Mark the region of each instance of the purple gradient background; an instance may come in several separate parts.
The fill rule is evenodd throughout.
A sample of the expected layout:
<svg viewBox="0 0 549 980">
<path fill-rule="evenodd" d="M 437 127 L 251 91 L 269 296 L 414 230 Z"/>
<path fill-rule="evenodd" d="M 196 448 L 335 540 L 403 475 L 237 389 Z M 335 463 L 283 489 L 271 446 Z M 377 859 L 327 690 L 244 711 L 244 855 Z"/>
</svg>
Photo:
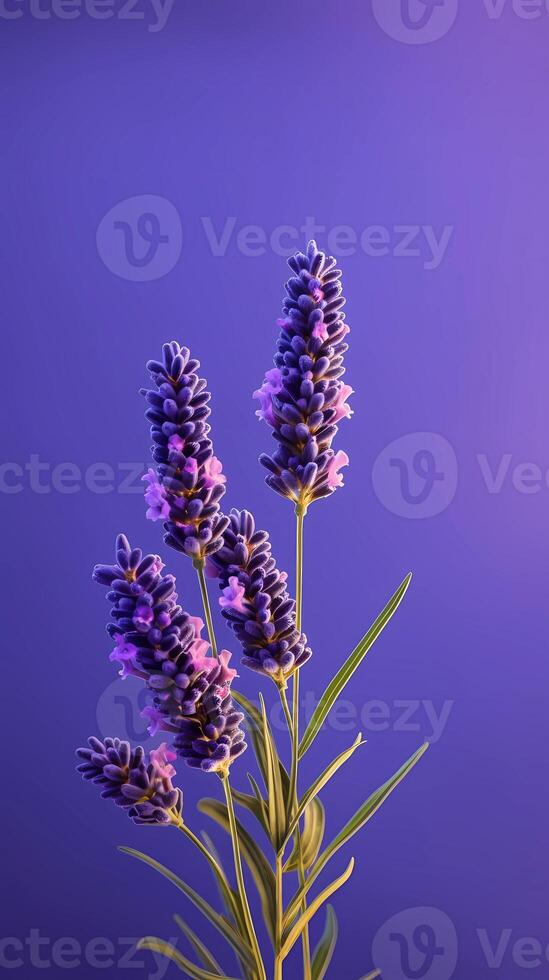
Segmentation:
<svg viewBox="0 0 549 980">
<path fill-rule="evenodd" d="M 232 240 L 223 257 L 213 255 L 200 220 L 206 215 L 219 230 L 229 216 L 269 231 L 283 223 L 299 226 L 308 214 L 324 225 L 452 225 L 452 239 L 439 269 L 425 270 L 420 258 L 368 257 L 361 251 L 342 260 L 352 330 L 347 377 L 356 390 L 353 421 L 342 426 L 338 444 L 352 457 L 344 492 L 312 509 L 306 530 L 305 624 L 315 655 L 302 686 L 318 694 L 409 568 L 416 574 L 408 598 L 347 692 L 358 709 L 372 698 L 394 703 L 407 698 L 453 704 L 447 726 L 420 766 L 351 847 L 359 866 L 336 901 L 341 939 L 329 976 L 356 980 L 372 968 L 371 940 L 385 920 L 402 909 L 429 905 L 446 911 L 458 931 L 458 978 L 521 977 L 526 972 L 511 957 L 511 944 L 524 935 L 549 943 L 547 816 L 547 683 L 548 489 L 519 494 L 508 477 L 499 494 L 488 494 L 476 454 L 549 467 L 547 365 L 548 14 L 528 22 L 509 10 L 490 20 L 482 3 L 461 5 L 455 26 L 437 43 L 409 47 L 384 35 L 366 2 L 178 2 L 163 32 L 149 33 L 142 21 L 0 19 L 1 68 L 4 79 L 1 194 L 5 395 L 2 460 L 24 465 L 33 452 L 49 464 L 147 461 L 148 440 L 137 387 L 145 381 L 144 361 L 174 336 L 200 357 L 213 394 L 213 436 L 229 477 L 228 505 L 249 507 L 270 530 L 280 564 L 292 568 L 292 510 L 266 488 L 256 456 L 270 444 L 267 429 L 257 424 L 250 395 L 270 363 L 286 268 L 280 255 L 245 256 Z M 109 560 L 116 531 L 162 554 L 178 577 L 184 604 L 198 612 L 199 594 L 190 566 L 162 547 L 159 527 L 147 523 L 139 494 L 33 492 L 26 478 L 22 492 L 2 495 L 4 697 L 3 936 L 26 937 L 33 926 L 49 939 L 177 935 L 170 915 L 177 910 L 222 951 L 195 911 L 168 884 L 114 850 L 125 842 L 170 861 L 214 901 L 215 891 L 199 857 L 178 836 L 135 829 L 73 775 L 73 749 L 96 727 L 97 700 L 113 678 L 104 626 L 108 607 L 89 575 L 95 560 Z M 441 433 L 455 449 L 459 468 L 458 494 L 442 515 L 409 521 L 386 510 L 371 488 L 372 463 L 389 441 L 416 430 Z M 96 226 L 115 203 L 141 193 L 164 196 L 178 208 L 183 228 L 182 257 L 171 273 L 153 282 L 127 282 L 107 269 L 96 251 Z M 331 833 L 432 731 L 424 712 L 417 713 L 418 731 L 367 731 L 368 744 L 325 793 Z M 355 736 L 356 725 L 320 736 L 303 767 L 303 783 Z M 504 928 L 513 932 L 500 970 L 489 969 L 476 932 L 484 928 L 495 946 Z M 188 817 L 198 797 L 217 790 L 205 777 L 181 771 Z M 121 976 L 152 977 L 156 968 L 147 953 Z M 38 976 L 27 954 L 15 976 Z M 102 973 L 84 964 L 72 972 L 86 980 Z M 240 681 L 249 695 L 259 686 L 247 672 Z M 546 975 L 547 959 L 529 975 Z M 296 957 L 287 977 L 300 974 Z"/>
</svg>

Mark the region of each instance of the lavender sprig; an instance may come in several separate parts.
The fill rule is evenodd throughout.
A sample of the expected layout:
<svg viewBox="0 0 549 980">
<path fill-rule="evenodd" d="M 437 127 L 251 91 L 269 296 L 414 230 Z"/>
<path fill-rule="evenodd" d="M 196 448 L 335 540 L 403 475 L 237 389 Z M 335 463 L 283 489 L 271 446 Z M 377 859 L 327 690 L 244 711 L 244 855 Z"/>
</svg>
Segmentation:
<svg viewBox="0 0 549 980">
<path fill-rule="evenodd" d="M 173 342 L 163 345 L 163 361 L 150 360 L 147 366 L 154 387 L 141 390 L 149 405 L 145 415 L 151 423 L 152 455 L 157 469 L 150 468 L 144 479 L 147 483 L 145 496 L 148 506 L 147 517 L 152 520 L 164 520 L 165 540 L 168 545 L 198 561 L 202 561 L 221 546 L 221 538 L 226 522 L 220 512 L 219 503 L 225 491 L 221 462 L 215 457 L 209 435 L 210 395 L 206 388 L 206 381 L 198 377 L 199 361 L 191 358 L 189 350 Z"/>
<path fill-rule="evenodd" d="M 293 501 L 303 514 L 312 501 L 331 495 L 344 482 L 340 470 L 350 462 L 344 451 L 333 452 L 332 443 L 338 429 L 338 422 L 352 413 L 347 400 L 353 389 L 340 380 L 344 373 L 343 356 L 348 347 L 344 339 L 349 331 L 342 309 L 345 302 L 341 286 L 341 273 L 334 258 L 325 256 L 311 240 L 305 253 L 297 252 L 288 262 L 293 274 L 286 284 L 287 295 L 283 305 L 283 318 L 277 322 L 280 328 L 273 368 L 267 372 L 263 385 L 254 395 L 261 403 L 256 414 L 270 425 L 278 445 L 272 455 L 262 454 L 260 461 L 270 471 L 265 482 L 278 493 Z"/>
<path fill-rule="evenodd" d="M 224 649 L 216 659 L 208 655 L 209 645 L 202 637 L 203 621 L 185 612 L 177 602 L 176 584 L 173 576 L 162 574 L 163 565 L 157 555 L 142 555 L 141 549 L 132 549 L 125 535 L 119 535 L 116 542 L 116 563 L 112 565 L 96 565 L 93 575 L 94 580 L 109 587 L 107 597 L 112 605 L 111 614 L 113 621 L 106 629 L 116 642 L 109 659 L 121 662 L 121 677 L 132 675 L 142 678 L 150 691 L 152 703 L 141 714 L 149 720 L 150 735 L 163 731 L 175 736 L 174 745 L 189 766 L 207 771 L 223 771 L 246 747 L 240 725 L 244 717 L 236 711 L 229 691 L 236 671 L 229 667 L 230 653 Z"/>
<path fill-rule="evenodd" d="M 147 760 L 142 746 L 132 749 L 129 743 L 116 738 L 106 738 L 104 742 L 92 736 L 88 740 L 88 747 L 77 749 L 77 756 L 83 761 L 77 768 L 83 778 L 103 787 L 101 793 L 102 798 L 111 799 L 119 806 L 127 810 L 130 818 L 137 824 L 162 825 L 182 825 L 182 793 L 172 785 L 172 778 L 177 773 L 171 763 L 177 756 L 167 748 L 166 743 L 150 752 Z"/>
<path fill-rule="evenodd" d="M 222 591 L 220 603 L 224 615 L 244 649 L 242 663 L 253 670 L 268 675 L 285 686 L 287 678 L 307 661 L 311 655 L 306 636 L 296 628 L 295 603 L 288 593 L 286 584 L 287 574 L 279 570 L 272 555 L 268 532 L 255 529 L 254 517 L 248 512 L 232 509 L 223 538 L 223 545 L 208 561 L 208 574 L 217 577 Z"/>
</svg>

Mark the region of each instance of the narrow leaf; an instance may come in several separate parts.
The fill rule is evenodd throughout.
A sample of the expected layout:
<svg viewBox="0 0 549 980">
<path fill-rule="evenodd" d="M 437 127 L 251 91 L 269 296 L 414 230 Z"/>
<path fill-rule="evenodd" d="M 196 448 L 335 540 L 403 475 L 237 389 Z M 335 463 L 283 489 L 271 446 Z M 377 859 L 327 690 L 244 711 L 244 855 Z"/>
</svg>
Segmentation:
<svg viewBox="0 0 549 980">
<path fill-rule="evenodd" d="M 237 892 L 233 889 L 225 878 L 220 877 L 212 861 L 211 867 L 221 900 L 225 908 L 230 919 L 236 922 L 242 933 L 244 920 L 240 904 L 240 900 Z M 206 846 L 213 859 L 219 868 L 223 868 L 220 856 L 212 840 L 206 832 L 202 830 L 201 835 Z"/>
<path fill-rule="evenodd" d="M 288 907 L 285 917 L 285 921 L 291 921 L 297 910 L 306 896 L 309 889 L 328 862 L 342 846 L 368 822 L 394 790 L 423 755 L 429 746 L 428 742 L 422 745 L 398 771 L 384 784 L 369 797 L 335 838 L 324 850 L 311 870 L 310 874 L 304 886 L 296 892 Z"/>
<path fill-rule="evenodd" d="M 301 835 L 301 856 L 304 869 L 309 868 L 317 858 L 323 840 L 325 825 L 325 810 L 319 799 L 315 797 L 305 811 L 304 820 L 304 825 Z M 299 869 L 299 842 L 296 835 L 294 835 L 294 846 L 291 854 L 284 866 L 284 873 Z"/>
<path fill-rule="evenodd" d="M 174 919 L 177 924 L 186 937 L 205 967 L 215 974 L 221 976 L 223 971 L 213 956 L 199 937 L 183 919 L 179 915 L 175 914 Z"/>
<path fill-rule="evenodd" d="M 236 980 L 223 974 L 206 971 L 195 965 L 170 944 L 156 937 L 146 937 L 138 942 L 138 948 L 152 951 L 165 956 L 177 964 L 179 968 L 189 976 L 193 980 L 221 980 Z"/>
<path fill-rule="evenodd" d="M 286 813 L 286 802 L 283 791 L 281 775 L 277 751 L 272 736 L 267 718 L 264 700 L 261 694 L 260 696 L 262 715 L 262 736 L 265 749 L 267 768 L 267 802 L 271 840 L 275 849 L 278 850 L 282 841 L 285 837 Z"/>
<path fill-rule="evenodd" d="M 313 714 L 302 738 L 299 749 L 299 758 L 303 757 L 315 739 L 333 705 L 375 641 L 388 623 L 399 605 L 408 587 L 412 577 L 410 572 L 389 601 L 381 613 L 345 662 L 328 686 Z"/>
<path fill-rule="evenodd" d="M 361 978 L 361 980 L 376 980 L 374 979 L 381 976 L 381 970 L 377 969 L 365 976 L 365 977 Z"/>
<path fill-rule="evenodd" d="M 251 723 L 248 729 L 254 750 L 265 785 L 267 788 L 267 758 L 266 749 L 263 737 L 263 723 L 262 712 L 240 692 L 232 692 L 233 697 L 248 716 Z M 288 799 L 290 779 L 287 771 L 282 761 L 278 758 L 278 765 L 280 769 L 280 774 L 285 802 Z"/>
<path fill-rule="evenodd" d="M 359 734 L 350 748 L 347 749 L 340 753 L 326 768 L 307 791 L 300 802 L 296 812 L 289 825 L 285 844 L 295 829 L 299 820 L 311 802 L 320 792 L 342 765 L 353 755 L 355 751 L 361 744 L 366 744 L 362 740 L 362 735 Z"/>
<path fill-rule="evenodd" d="M 312 972 L 312 980 L 321 980 L 325 977 L 335 949 L 338 935 L 338 927 L 336 915 L 332 906 L 328 905 L 326 909 L 326 925 L 322 936 L 314 952 L 311 966 Z"/>
<path fill-rule="evenodd" d="M 308 923 L 327 899 L 346 883 L 352 873 L 354 866 L 354 858 L 352 858 L 343 874 L 329 885 L 311 902 L 306 911 L 296 922 L 285 937 L 281 952 L 282 959 L 286 957 Z"/>
<path fill-rule="evenodd" d="M 254 840 L 237 818 L 237 824 L 241 853 L 249 867 L 260 897 L 264 920 L 271 939 L 274 945 L 276 923 L 276 889 L 275 876 L 269 863 Z M 230 828 L 226 805 L 214 799 L 202 799 L 198 805 L 198 809 L 217 822 L 225 830 L 230 834 Z"/>
<path fill-rule="evenodd" d="M 205 916 L 243 958 L 254 967 L 255 963 L 251 949 L 246 945 L 228 920 L 215 911 L 202 897 L 181 879 L 166 867 L 147 855 L 131 848 L 122 847 L 118 849 L 136 858 L 160 873 L 175 885 Z"/>
<path fill-rule="evenodd" d="M 242 792 L 235 789 L 231 788 L 232 795 L 235 803 L 246 809 L 253 814 L 264 830 L 269 833 L 267 809 L 265 803 L 260 794 L 256 784 L 251 783 L 254 790 L 253 795 Z M 252 777 L 248 773 L 248 778 L 252 781 Z"/>
</svg>

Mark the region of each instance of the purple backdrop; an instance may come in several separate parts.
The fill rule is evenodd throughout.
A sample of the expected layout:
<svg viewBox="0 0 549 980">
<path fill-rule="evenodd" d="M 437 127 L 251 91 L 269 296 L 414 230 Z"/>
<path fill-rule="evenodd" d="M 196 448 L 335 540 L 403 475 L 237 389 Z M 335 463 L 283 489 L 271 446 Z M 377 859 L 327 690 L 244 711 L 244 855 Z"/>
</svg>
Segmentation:
<svg viewBox="0 0 549 980">
<path fill-rule="evenodd" d="M 341 259 L 352 334 L 347 366 L 355 413 L 337 441 L 352 457 L 344 491 L 313 508 L 306 528 L 305 627 L 316 655 L 301 681 L 308 707 L 410 568 L 415 579 L 401 609 L 347 690 L 331 725 L 305 759 L 304 784 L 362 728 L 369 742 L 326 791 L 329 834 L 427 737 L 434 742 L 427 756 L 348 851 L 358 858 L 355 874 L 336 900 L 341 938 L 329 977 L 356 980 L 378 964 L 387 980 L 543 976 L 548 973 L 547 702 L 546 612 L 548 569 L 547 329 L 548 13 L 542 0 L 425 3 L 399 0 L 186 2 L 50 0 L 0 2 L 1 63 L 4 80 L 1 189 L 5 396 L 2 452 L 4 713 L 4 890 L 0 971 L 23 977 L 117 975 L 160 980 L 166 965 L 129 950 L 134 936 L 178 936 L 170 915 L 177 910 L 225 955 L 198 915 L 170 885 L 114 850 L 118 842 L 140 847 L 171 863 L 215 902 L 215 890 L 199 857 L 174 833 L 136 829 L 73 775 L 73 750 L 89 733 L 143 735 L 135 689 L 112 684 L 104 593 L 90 582 L 92 564 L 110 558 L 116 531 L 162 554 L 190 611 L 199 612 L 199 594 L 190 564 L 162 547 L 159 527 L 145 521 L 139 474 L 148 458 L 148 440 L 138 388 L 145 380 L 144 362 L 172 337 L 193 348 L 213 391 L 213 436 L 229 477 L 227 504 L 250 508 L 271 531 L 277 558 L 292 571 L 292 508 L 266 489 L 256 456 L 270 444 L 250 397 L 272 358 L 288 252 L 311 233 Z M 196 799 L 217 789 L 207 777 L 181 770 L 186 812 L 196 829 L 208 820 L 192 814 Z M 242 689 L 255 695 L 259 681 L 243 671 Z M 251 755 L 236 774 L 242 785 Z M 287 977 L 300 975 L 296 956 Z"/>
</svg>

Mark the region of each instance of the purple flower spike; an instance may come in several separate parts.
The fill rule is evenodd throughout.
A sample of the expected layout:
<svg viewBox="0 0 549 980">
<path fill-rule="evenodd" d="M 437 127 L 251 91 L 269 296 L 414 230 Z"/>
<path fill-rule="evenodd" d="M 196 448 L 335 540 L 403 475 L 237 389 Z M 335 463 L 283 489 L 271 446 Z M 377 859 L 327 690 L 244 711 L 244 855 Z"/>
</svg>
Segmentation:
<svg viewBox="0 0 549 980">
<path fill-rule="evenodd" d="M 151 422 L 152 454 L 157 469 L 150 469 L 144 478 L 147 483 L 145 495 L 148 519 L 164 521 L 166 544 L 200 562 L 220 548 L 226 520 L 221 513 L 219 503 L 225 491 L 226 478 L 222 471 L 222 463 L 214 456 L 212 443 L 209 437 L 210 394 L 206 389 L 206 382 L 196 374 L 201 362 L 191 358 L 189 350 L 174 341 L 163 346 L 163 361 L 149 361 L 147 365 L 153 384 L 152 389 L 141 389 L 149 405 L 145 416 Z"/>
<path fill-rule="evenodd" d="M 259 459 L 269 471 L 266 481 L 277 493 L 293 501 L 302 514 L 312 501 L 331 495 L 343 481 L 337 470 L 349 462 L 345 454 L 335 454 L 332 445 L 340 421 L 352 414 L 347 399 L 354 389 L 342 382 L 344 354 L 348 348 L 345 338 L 349 330 L 341 311 L 345 301 L 342 295 L 340 270 L 336 268 L 336 261 L 318 250 L 315 241 L 310 241 L 306 254 L 298 252 L 288 262 L 293 274 L 286 285 L 287 296 L 283 306 L 284 317 L 278 323 L 280 329 L 273 369 L 267 372 L 263 386 L 253 394 L 261 403 L 256 414 L 272 427 L 277 446 L 272 455 L 263 454 Z"/>
<path fill-rule="evenodd" d="M 243 731 L 240 727 L 244 717 L 235 707 L 227 687 L 213 683 L 208 686 L 196 708 L 195 712 L 180 723 L 179 732 L 174 741 L 174 748 L 190 767 L 200 769 L 205 772 L 226 772 L 232 763 L 246 748 Z"/>
<path fill-rule="evenodd" d="M 224 615 L 244 649 L 242 663 L 251 669 L 270 676 L 283 686 L 288 676 L 305 663 L 312 654 L 305 635 L 295 628 L 295 603 L 288 594 L 286 583 L 286 573 L 279 571 L 271 554 L 271 546 L 267 532 L 255 529 L 254 517 L 246 511 L 231 510 L 229 524 L 224 533 L 223 546 L 208 561 L 208 574 L 218 577 L 222 593 L 220 604 Z"/>
<path fill-rule="evenodd" d="M 136 824 L 161 825 L 180 825 L 182 821 L 182 793 L 171 784 L 176 769 L 170 764 L 177 756 L 164 743 L 157 749 L 151 751 L 147 761 L 142 747 L 132 749 L 129 743 L 115 738 L 106 738 L 104 742 L 91 736 L 88 740 L 88 747 L 77 749 L 77 756 L 83 761 L 77 768 L 83 778 L 101 786 L 101 798 L 111 799 L 119 806 L 127 810 L 130 817 Z"/>
<path fill-rule="evenodd" d="M 106 596 L 112 605 L 112 621 L 107 628 L 116 645 L 110 659 L 122 663 L 121 676 L 136 675 L 145 681 L 153 702 L 143 710 L 142 716 L 148 719 L 150 735 L 165 731 L 175 737 L 174 746 L 188 764 L 208 771 L 225 768 L 246 748 L 239 725 L 243 718 L 236 712 L 229 689 L 237 671 L 229 667 L 231 653 L 222 650 L 218 659 L 208 655 L 211 646 L 202 636 L 203 620 L 189 615 L 178 605 L 174 576 L 162 574 L 163 565 L 157 555 L 142 556 L 141 549 L 132 549 L 126 537 L 120 534 L 116 543 L 116 565 L 96 565 L 93 579 L 111 588 Z M 186 736 L 191 728 L 194 734 L 190 743 Z"/>
</svg>

